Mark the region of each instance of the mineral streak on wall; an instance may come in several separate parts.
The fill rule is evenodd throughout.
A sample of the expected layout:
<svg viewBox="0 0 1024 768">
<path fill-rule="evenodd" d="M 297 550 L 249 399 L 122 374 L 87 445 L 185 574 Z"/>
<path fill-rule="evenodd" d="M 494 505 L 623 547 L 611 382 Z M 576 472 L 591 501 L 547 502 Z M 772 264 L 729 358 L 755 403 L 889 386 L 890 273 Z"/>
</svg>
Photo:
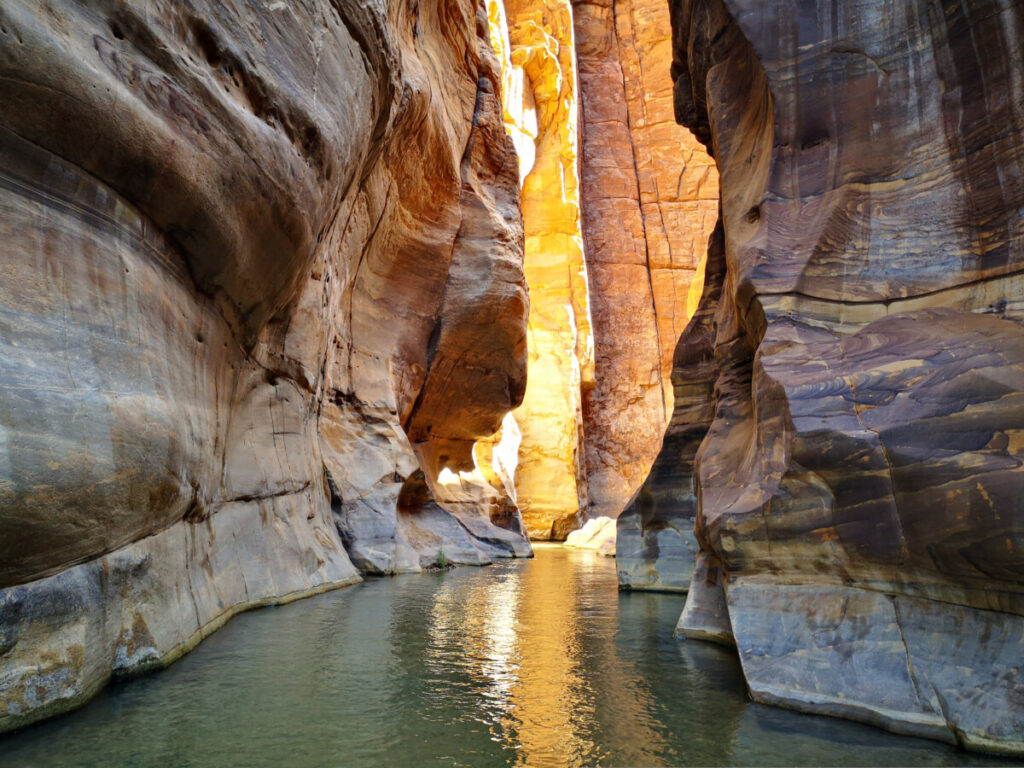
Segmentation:
<svg viewBox="0 0 1024 768">
<path fill-rule="evenodd" d="M 503 62 L 503 95 L 506 125 L 520 155 L 525 239 L 525 271 L 530 290 L 528 382 L 522 406 L 514 412 L 522 434 L 516 481 L 517 498 L 531 539 L 562 539 L 579 524 L 588 496 L 584 462 L 582 400 L 584 392 L 594 386 L 593 350 L 585 260 L 581 230 L 578 170 L 578 94 L 571 8 L 565 0 L 494 0 L 489 5 L 492 41 Z"/>
<path fill-rule="evenodd" d="M 449 562 L 478 563 L 530 552 L 507 482 L 514 468 L 515 426 L 502 420 L 521 400 L 525 384 L 527 307 L 517 167 L 498 101 L 500 71 L 490 47 L 484 5 L 468 0 L 272 3 L 7 0 L 0 4 L 0 610 L 0 731 L 76 706 L 112 677 L 171 662 L 241 609 L 358 582 L 359 572 L 418 570 L 443 554 Z"/>
<path fill-rule="evenodd" d="M 675 345 L 697 305 L 708 238 L 717 218 L 718 178 L 714 163 L 693 135 L 674 121 L 671 70 L 672 52 L 668 6 L 661 0 L 573 0 L 582 100 L 582 197 L 595 346 L 595 387 L 584 396 L 584 423 L 587 473 L 590 491 L 589 517 L 618 516 L 643 482 L 659 450 L 673 406 L 672 364 Z"/>
</svg>

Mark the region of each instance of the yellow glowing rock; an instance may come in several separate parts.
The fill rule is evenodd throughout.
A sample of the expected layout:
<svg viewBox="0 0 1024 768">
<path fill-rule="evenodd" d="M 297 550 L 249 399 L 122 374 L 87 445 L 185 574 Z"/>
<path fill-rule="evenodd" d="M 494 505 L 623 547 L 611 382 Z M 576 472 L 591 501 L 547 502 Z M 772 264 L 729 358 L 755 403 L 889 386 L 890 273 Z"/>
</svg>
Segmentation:
<svg viewBox="0 0 1024 768">
<path fill-rule="evenodd" d="M 673 407 L 672 363 L 675 344 L 694 311 L 701 292 L 707 239 L 717 219 L 718 178 L 713 162 L 690 133 L 675 123 L 672 106 L 671 57 L 668 11 L 662 0 L 621 0 L 614 4 L 559 0 L 489 0 L 492 43 L 501 61 L 505 124 L 519 152 L 526 251 L 525 270 L 531 296 L 528 382 L 524 403 L 516 413 L 523 437 L 516 483 L 524 520 L 533 538 L 562 538 L 586 517 L 617 517 L 649 472 Z M 580 141 L 579 115 L 585 124 Z"/>
<path fill-rule="evenodd" d="M 579 201 L 577 117 L 578 104 L 571 9 L 568 0 L 492 0 L 488 5 L 492 42 L 503 65 L 502 82 L 506 126 L 520 154 L 525 241 L 525 270 L 530 290 L 528 383 L 522 406 L 514 412 L 522 435 L 515 480 L 517 499 L 530 536 L 535 539 L 562 538 L 579 524 L 579 510 L 587 503 L 586 484 L 582 464 L 582 390 L 593 385 L 594 357 Z"/>
</svg>

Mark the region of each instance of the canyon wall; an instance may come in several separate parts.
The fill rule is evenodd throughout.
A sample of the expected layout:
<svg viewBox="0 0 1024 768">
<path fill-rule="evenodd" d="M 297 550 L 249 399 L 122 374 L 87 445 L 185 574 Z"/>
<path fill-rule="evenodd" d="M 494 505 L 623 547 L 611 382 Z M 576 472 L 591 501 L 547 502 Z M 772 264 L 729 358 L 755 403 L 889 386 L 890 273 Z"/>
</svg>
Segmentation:
<svg viewBox="0 0 1024 768">
<path fill-rule="evenodd" d="M 584 406 L 585 457 L 590 490 L 589 517 L 618 517 L 642 483 L 658 453 L 673 404 L 671 375 L 674 346 L 693 312 L 702 284 L 698 273 L 705 259 L 707 240 L 717 218 L 718 195 L 717 170 L 701 144 L 674 120 L 671 78 L 667 77 L 672 58 L 668 7 L 662 0 L 573 0 L 582 100 L 582 172 L 583 232 L 587 250 L 595 351 L 595 386 L 585 394 Z"/>
<path fill-rule="evenodd" d="M 0 731 L 79 705 L 110 678 L 170 662 L 239 610 L 353 583 L 362 572 L 417 570 L 436 561 L 479 563 L 530 552 L 511 486 L 518 431 L 504 416 L 522 400 L 525 384 L 527 299 L 516 157 L 502 122 L 498 63 L 489 46 L 486 12 L 470 0 L 346 3 L 13 2 L 0 6 L 0 494 Z"/>
<path fill-rule="evenodd" d="M 524 435 L 515 485 L 530 537 L 562 539 L 587 518 L 618 516 L 642 482 L 658 452 L 673 403 L 671 377 L 674 345 L 697 303 L 707 238 L 717 218 L 717 170 L 701 144 L 672 118 L 671 41 L 667 6 L 660 0 L 581 2 L 562 0 L 490 0 L 491 36 L 503 65 L 505 119 L 520 156 L 526 241 L 526 272 L 531 294 L 529 378 L 524 403 L 515 415 Z M 685 167 L 679 168 L 679 151 L 686 153 Z"/>
<path fill-rule="evenodd" d="M 677 399 L 677 414 L 690 432 L 708 431 L 698 450 L 665 440 L 682 460 L 680 496 L 695 508 L 700 553 L 679 631 L 735 643 L 754 700 L 856 719 L 981 750 L 1024 754 L 1024 707 L 1019 659 L 1024 635 L 1024 520 L 1019 499 L 1024 469 L 1024 307 L 1021 276 L 1024 259 L 1024 11 L 1011 0 L 877 4 L 824 0 L 767 4 L 746 0 L 672 0 L 676 115 L 710 148 L 721 172 L 722 269 L 710 269 L 698 322 L 688 330 L 698 348 L 676 355 L 714 369 L 713 402 L 686 412 L 687 392 Z M 650 513 L 645 530 L 672 525 L 671 515 Z M 657 546 L 646 550 L 647 568 L 659 569 Z M 710 391 L 709 377 L 698 371 L 692 382 Z"/>
<path fill-rule="evenodd" d="M 580 228 L 580 204 L 578 170 L 578 94 L 571 11 L 567 0 L 490 0 L 491 35 L 505 68 L 503 94 L 506 125 L 520 155 L 525 249 L 524 267 L 531 295 L 528 328 L 529 377 L 522 405 L 514 413 L 522 435 L 515 481 L 517 497 L 529 535 L 535 539 L 562 539 L 580 523 L 580 511 L 586 506 L 588 495 L 583 455 L 582 392 L 593 386 L 594 364 L 586 265 Z"/>
</svg>

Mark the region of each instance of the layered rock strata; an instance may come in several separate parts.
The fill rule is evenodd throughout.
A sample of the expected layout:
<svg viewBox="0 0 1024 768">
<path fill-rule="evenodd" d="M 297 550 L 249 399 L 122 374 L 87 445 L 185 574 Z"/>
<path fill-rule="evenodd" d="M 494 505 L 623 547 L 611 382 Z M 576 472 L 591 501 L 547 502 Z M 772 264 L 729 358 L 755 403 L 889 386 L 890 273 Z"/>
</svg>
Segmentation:
<svg viewBox="0 0 1024 768">
<path fill-rule="evenodd" d="M 44 3 L 13 1 L 0 8 L 0 400 L 0 731 L 82 703 L 110 677 L 169 662 L 239 610 L 352 583 L 364 572 L 414 571 L 438 559 L 475 563 L 530 552 L 509 485 L 517 430 L 501 420 L 522 398 L 525 383 L 527 306 L 516 161 L 501 118 L 498 66 L 489 47 L 486 13 L 469 0 L 405 3 Z"/>
<path fill-rule="evenodd" d="M 971 749 L 1024 754 L 1024 709 L 1019 658 L 1024 632 L 1024 520 L 1018 500 L 1024 471 L 1024 341 L 1021 266 L 1024 262 L 1024 69 L 1019 50 L 1024 14 L 1017 4 L 1000 0 L 954 3 L 852 4 L 835 1 L 766 4 L 745 0 L 673 0 L 676 114 L 711 149 L 720 170 L 725 264 L 714 314 L 714 415 L 694 461 L 698 566 L 679 629 L 684 633 L 735 641 L 752 697 L 759 701 L 858 719 L 902 732 L 957 742 Z"/>
</svg>

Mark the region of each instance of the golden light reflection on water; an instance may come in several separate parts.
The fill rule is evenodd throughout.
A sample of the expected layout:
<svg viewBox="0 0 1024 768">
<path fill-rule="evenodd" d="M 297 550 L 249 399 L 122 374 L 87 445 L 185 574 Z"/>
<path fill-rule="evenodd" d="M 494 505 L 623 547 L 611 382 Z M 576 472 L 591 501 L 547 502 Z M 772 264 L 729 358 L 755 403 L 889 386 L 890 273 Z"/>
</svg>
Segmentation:
<svg viewBox="0 0 1024 768">
<path fill-rule="evenodd" d="M 505 766 L 808 765 L 994 765 L 991 758 L 975 758 L 941 744 L 891 735 L 860 725 L 749 704 L 736 655 L 717 645 L 670 639 L 683 602 L 677 594 L 617 593 L 614 561 L 592 554 L 544 546 L 531 561 L 506 561 L 491 567 L 379 579 L 282 607 L 241 615 L 167 670 L 110 688 L 73 714 L 0 738 L 0 767 L 103 768 L 122 765 L 199 767 L 241 765 L 251 768 L 371 768 L 412 765 L 422 768 L 501 768 Z"/>
<path fill-rule="evenodd" d="M 539 557 L 526 568 L 508 572 L 504 579 L 469 589 L 447 585 L 436 592 L 428 631 L 431 639 L 427 664 L 441 674 L 450 673 L 449 637 L 462 637 L 463 668 L 481 688 L 479 717 L 489 724 L 492 739 L 510 751 L 510 765 L 561 766 L 592 764 L 603 756 L 597 739 L 602 729 L 622 730 L 626 740 L 642 745 L 644 753 L 658 752 L 664 744 L 663 735 L 649 725 L 654 702 L 641 677 L 615 651 L 613 633 L 588 633 L 585 622 L 596 619 L 608 624 L 618 609 L 617 593 L 600 593 L 600 602 L 594 600 L 595 591 L 580 588 L 591 577 L 607 578 L 607 563 L 594 562 L 599 556 L 586 552 L 564 550 L 563 557 Z M 565 568 L 564 556 L 581 560 L 577 568 Z M 608 706 L 609 691 L 621 691 Z M 601 668 L 595 671 L 594 659 L 602 660 Z M 600 698 L 609 717 L 602 717 Z"/>
</svg>

